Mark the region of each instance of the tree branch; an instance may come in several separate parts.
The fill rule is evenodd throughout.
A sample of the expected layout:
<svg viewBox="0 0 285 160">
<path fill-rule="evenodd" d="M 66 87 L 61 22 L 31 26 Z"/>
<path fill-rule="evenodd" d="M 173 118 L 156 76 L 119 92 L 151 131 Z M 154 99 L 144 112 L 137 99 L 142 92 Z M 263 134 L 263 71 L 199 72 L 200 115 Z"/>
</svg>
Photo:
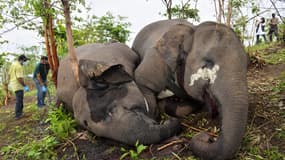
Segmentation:
<svg viewBox="0 0 285 160">
<path fill-rule="evenodd" d="M 0 33 L 0 37 L 4 34 L 9 32 L 24 24 L 28 22 L 30 22 L 40 17 L 35 17 L 30 19 L 29 19 L 23 22 L 16 24 L 15 25 L 15 26 L 4 31 Z"/>
</svg>

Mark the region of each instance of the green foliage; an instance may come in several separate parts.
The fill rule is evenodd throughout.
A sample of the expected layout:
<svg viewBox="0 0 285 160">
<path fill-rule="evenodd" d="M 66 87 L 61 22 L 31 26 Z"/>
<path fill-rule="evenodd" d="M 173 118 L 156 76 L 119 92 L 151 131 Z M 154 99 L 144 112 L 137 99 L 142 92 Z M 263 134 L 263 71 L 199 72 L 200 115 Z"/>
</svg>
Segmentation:
<svg viewBox="0 0 285 160">
<path fill-rule="evenodd" d="M 117 40 L 117 41 L 125 43 L 128 39 L 130 32 L 130 31 L 126 29 L 126 28 L 130 26 L 130 23 L 126 23 L 120 22 L 126 18 L 119 16 L 117 21 L 115 18 L 109 11 L 108 13 L 97 20 L 93 22 L 93 24 L 95 28 L 95 34 L 97 37 L 97 42 L 107 42 L 111 40 Z"/>
<path fill-rule="evenodd" d="M 197 3 L 197 0 L 193 0 L 192 2 L 191 0 L 184 2 L 183 0 L 179 1 L 182 3 L 178 4 L 177 4 L 170 8 L 168 12 L 160 13 L 162 15 L 166 17 L 168 17 L 168 14 L 171 14 L 172 19 L 176 18 L 183 19 L 191 19 L 191 20 L 199 22 L 200 18 L 198 12 L 199 14 L 199 10 L 195 7 L 191 7 L 195 5 L 196 7 L 196 4 L 191 4 L 191 2 Z"/>
<path fill-rule="evenodd" d="M 241 40 L 243 40 L 251 38 L 252 37 L 246 37 L 244 33 L 246 29 L 247 21 L 248 17 L 246 16 L 241 16 L 235 20 L 234 28 L 233 28 L 235 32 Z"/>
<path fill-rule="evenodd" d="M 280 140 L 285 141 L 285 124 L 283 124 L 282 128 L 275 129 L 278 131 L 277 136 Z"/>
<path fill-rule="evenodd" d="M 5 98 L 5 94 L 3 88 L 2 90 L 2 86 L 0 86 L 0 106 L 2 106 Z"/>
<path fill-rule="evenodd" d="M 62 107 L 56 109 L 54 108 L 49 111 L 47 120 L 45 121 L 50 123 L 50 126 L 47 128 L 52 131 L 55 136 L 61 139 L 65 139 L 69 137 L 69 136 L 77 131 L 75 129 L 76 125 L 75 121 L 70 114 L 65 113 Z"/>
<path fill-rule="evenodd" d="M 200 18 L 198 14 L 199 10 L 195 8 L 191 8 L 190 4 L 184 4 L 186 5 L 182 7 L 181 5 L 176 5 L 172 8 L 171 9 L 172 16 L 176 18 L 185 19 L 193 19 L 195 21 L 199 21 Z"/>
<path fill-rule="evenodd" d="M 254 59 L 257 55 L 258 57 L 258 58 L 264 61 L 268 64 L 276 64 L 285 63 L 285 49 L 277 43 L 263 43 L 261 44 L 260 44 L 252 46 L 246 48 L 246 50 L 249 54 L 251 59 Z"/>
<path fill-rule="evenodd" d="M 285 49 L 281 49 L 283 50 L 279 50 L 278 52 L 269 54 L 263 54 L 261 55 L 268 64 L 277 64 L 285 62 Z"/>
<path fill-rule="evenodd" d="M 118 41 L 124 43 L 128 40 L 130 33 L 129 29 L 130 23 L 125 21 L 126 18 L 118 16 L 117 17 L 113 16 L 109 11 L 105 16 L 100 17 L 92 16 L 88 16 L 83 20 L 79 18 L 76 20 L 80 22 L 80 25 L 76 25 L 73 27 L 73 31 L 74 47 L 76 47 L 80 46 L 84 44 L 99 42 L 100 43 L 108 42 L 112 40 Z M 67 52 L 66 31 L 65 27 L 61 21 L 58 21 L 57 26 L 57 28 L 55 28 L 55 34 L 57 45 L 58 43 L 57 48 L 59 57 L 63 57 Z"/>
<path fill-rule="evenodd" d="M 49 136 L 47 136 L 42 139 L 38 140 L 34 140 L 28 143 L 24 144 L 19 143 L 17 144 L 11 145 L 1 148 L 1 154 L 5 156 L 3 158 L 11 159 L 10 158 L 34 160 L 51 159 L 56 159 L 57 157 L 55 152 L 53 151 L 58 142 L 55 137 Z M 14 155 L 17 157 L 11 157 L 8 155 Z"/>
<path fill-rule="evenodd" d="M 259 10 L 258 3 L 257 1 L 247 0 L 232 0 L 232 16 L 231 23 L 235 32 L 236 32 L 239 37 L 240 37 L 241 41 L 247 40 L 253 38 L 247 35 L 246 34 L 246 30 L 249 20 L 248 15 L 246 15 L 243 13 L 243 9 L 246 5 L 247 6 L 252 9 L 251 10 L 252 14 L 258 14 Z"/>
<path fill-rule="evenodd" d="M 242 143 L 242 152 L 243 154 L 237 156 L 237 159 L 249 159 L 262 160 L 266 159 L 273 160 L 283 160 L 281 159 L 285 157 L 285 155 L 280 152 L 277 147 L 273 147 L 266 149 L 261 149 L 263 148 L 256 146 L 251 145 L 254 143 L 255 143 L 255 137 L 252 135 L 247 135 L 244 139 Z"/>
<path fill-rule="evenodd" d="M 0 122 L 0 135 L 1 133 L 6 127 L 7 126 L 6 123 L 2 122 Z"/>
<path fill-rule="evenodd" d="M 138 140 L 135 145 L 136 150 L 135 148 L 135 150 L 129 149 L 131 150 L 124 149 L 126 148 L 121 148 L 121 150 L 123 153 L 123 154 L 120 158 L 120 160 L 125 159 L 128 157 L 133 160 L 137 160 L 139 159 L 139 155 L 148 147 L 143 145 L 144 144 L 139 144 Z"/>
<path fill-rule="evenodd" d="M 281 75 L 279 80 L 275 80 L 277 81 L 277 85 L 272 88 L 272 91 L 278 94 L 284 91 L 285 89 L 285 74 Z"/>
<path fill-rule="evenodd" d="M 187 131 L 189 132 L 185 133 L 185 136 L 189 138 L 193 138 L 196 133 L 195 132 Z"/>
<path fill-rule="evenodd" d="M 265 149 L 264 155 L 265 159 L 276 160 L 281 160 L 285 158 L 285 155 L 280 152 L 279 151 L 277 147 L 273 147 L 273 148 L 266 150 Z"/>
</svg>

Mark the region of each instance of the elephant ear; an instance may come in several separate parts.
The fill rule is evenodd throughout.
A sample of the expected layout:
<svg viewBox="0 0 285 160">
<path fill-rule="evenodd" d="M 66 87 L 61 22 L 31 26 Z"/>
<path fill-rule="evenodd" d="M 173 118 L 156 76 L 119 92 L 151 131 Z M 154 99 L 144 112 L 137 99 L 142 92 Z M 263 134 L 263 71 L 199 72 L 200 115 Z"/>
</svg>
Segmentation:
<svg viewBox="0 0 285 160">
<path fill-rule="evenodd" d="M 126 71 L 123 65 L 119 64 L 117 64 L 110 67 L 105 71 L 104 71 L 100 77 L 102 79 L 108 83 L 111 84 L 120 84 L 132 81 L 133 79 Z"/>
<path fill-rule="evenodd" d="M 90 80 L 92 78 L 98 77 L 111 66 L 104 62 L 102 62 L 89 60 L 83 59 L 85 60 L 79 60 L 79 82 L 81 86 L 86 88 L 87 87 Z"/>
<path fill-rule="evenodd" d="M 80 60 L 79 63 L 79 81 L 81 86 L 85 88 L 92 89 L 102 89 L 106 87 L 110 84 L 118 84 L 127 82 L 132 81 L 132 77 L 126 72 L 124 66 L 120 64 L 108 64 L 104 62 L 95 61 L 89 60 Z"/>
<path fill-rule="evenodd" d="M 173 26 L 161 37 L 161 38 L 157 43 L 155 47 L 161 56 L 170 67 L 173 72 L 176 68 L 176 66 L 178 58 L 186 54 L 190 52 L 193 40 L 193 36 L 194 30 L 193 26 L 184 24 L 177 24 Z"/>
</svg>

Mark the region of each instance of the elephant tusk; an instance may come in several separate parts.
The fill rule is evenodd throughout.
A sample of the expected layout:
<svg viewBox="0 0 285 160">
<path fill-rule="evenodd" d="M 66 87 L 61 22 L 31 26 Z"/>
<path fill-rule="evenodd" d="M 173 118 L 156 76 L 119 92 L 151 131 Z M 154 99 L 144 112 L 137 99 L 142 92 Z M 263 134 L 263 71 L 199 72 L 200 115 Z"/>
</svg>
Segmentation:
<svg viewBox="0 0 285 160">
<path fill-rule="evenodd" d="M 197 72 L 197 73 L 191 75 L 190 80 L 189 86 L 193 86 L 195 81 L 201 78 L 204 80 L 209 80 L 211 85 L 212 84 L 213 84 L 217 76 L 217 72 L 219 69 L 220 68 L 219 65 L 213 65 L 215 66 L 211 69 L 207 68 L 199 68 Z"/>
<path fill-rule="evenodd" d="M 144 99 L 146 107 L 147 112 L 149 112 L 149 106 L 147 101 L 145 97 L 144 98 Z"/>
<path fill-rule="evenodd" d="M 173 92 L 167 89 L 166 89 L 162 91 L 161 91 L 158 96 L 158 99 L 161 99 L 173 96 L 175 94 Z"/>
</svg>

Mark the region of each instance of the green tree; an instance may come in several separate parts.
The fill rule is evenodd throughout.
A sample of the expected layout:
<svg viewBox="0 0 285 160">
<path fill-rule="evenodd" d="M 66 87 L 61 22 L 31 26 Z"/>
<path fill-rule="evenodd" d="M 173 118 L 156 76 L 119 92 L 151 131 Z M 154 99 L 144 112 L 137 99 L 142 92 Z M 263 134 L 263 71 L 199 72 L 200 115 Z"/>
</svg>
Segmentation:
<svg viewBox="0 0 285 160">
<path fill-rule="evenodd" d="M 107 42 L 111 40 L 115 40 L 124 43 L 128 40 L 130 33 L 129 27 L 130 23 L 125 21 L 127 18 L 119 16 L 116 17 L 109 12 L 101 17 L 93 16 L 88 15 L 84 20 L 78 19 L 81 23 L 77 25 L 73 25 L 72 33 L 74 40 L 74 48 L 84 44 L 91 43 L 96 43 Z M 55 30 L 55 34 L 57 45 L 58 54 L 61 58 L 63 56 L 67 53 L 66 34 L 66 30 L 64 26 L 61 21 L 58 21 Z"/>
<path fill-rule="evenodd" d="M 59 1 L 51 0 L 7 0 L 6 3 L 0 4 L 0 10 L 2 14 L 0 27 L 4 27 L 5 23 L 13 26 L 1 32 L 0 36 L 14 29 L 18 28 L 37 31 L 39 35 L 43 37 L 46 45 L 46 52 L 49 58 L 49 63 L 51 67 L 52 75 L 52 79 L 56 86 L 57 78 L 57 70 L 59 65 L 54 34 L 54 25 L 53 23 L 54 19 L 63 19 L 63 16 L 54 16 L 57 15 L 63 15 L 61 7 Z M 74 10 L 77 11 L 76 9 L 80 7 L 79 3 L 85 5 L 85 0 L 73 0 L 72 5 Z"/>
<path fill-rule="evenodd" d="M 199 21 L 200 19 L 199 14 L 198 16 L 199 11 L 197 8 L 197 4 L 198 0 L 185 0 L 187 1 L 181 0 L 180 3 L 181 4 L 176 4 L 173 6 L 172 0 L 162 0 L 163 3 L 166 8 L 166 12 L 161 14 L 169 19 L 175 18 L 184 19 L 191 19 L 194 21 Z"/>
</svg>

